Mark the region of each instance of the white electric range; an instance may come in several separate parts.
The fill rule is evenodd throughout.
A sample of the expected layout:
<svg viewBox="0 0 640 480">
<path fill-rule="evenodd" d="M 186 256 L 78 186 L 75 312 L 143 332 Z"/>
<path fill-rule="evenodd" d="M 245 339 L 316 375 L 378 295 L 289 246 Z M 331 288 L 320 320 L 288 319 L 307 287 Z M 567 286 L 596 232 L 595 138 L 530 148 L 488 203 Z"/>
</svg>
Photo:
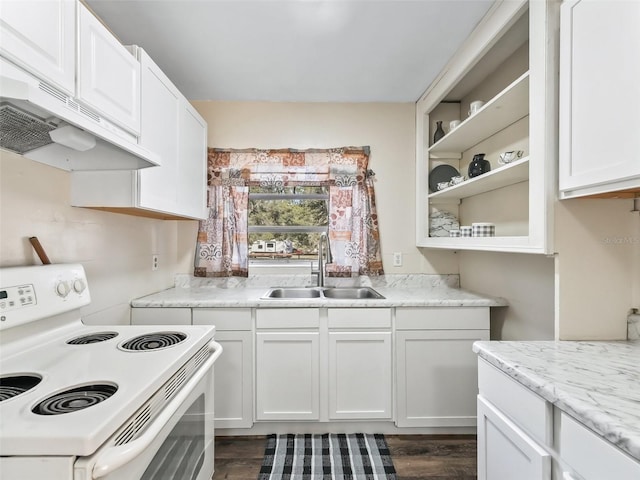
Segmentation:
<svg viewBox="0 0 640 480">
<path fill-rule="evenodd" d="M 80 264 L 0 268 L 0 477 L 4 480 L 86 480 L 100 478 L 126 480 L 209 480 L 213 473 L 213 365 L 223 348 L 214 340 L 215 328 L 210 326 L 84 326 L 79 309 L 91 302 L 84 269 Z"/>
</svg>

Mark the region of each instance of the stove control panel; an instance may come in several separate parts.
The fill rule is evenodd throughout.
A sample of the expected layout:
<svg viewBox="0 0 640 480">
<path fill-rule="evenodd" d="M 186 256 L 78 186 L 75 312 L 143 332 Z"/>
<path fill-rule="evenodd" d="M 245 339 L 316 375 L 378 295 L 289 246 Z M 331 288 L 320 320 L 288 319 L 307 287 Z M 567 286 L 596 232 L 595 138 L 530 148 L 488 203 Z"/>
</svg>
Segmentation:
<svg viewBox="0 0 640 480">
<path fill-rule="evenodd" d="M 0 290 L 0 312 L 4 313 L 4 312 L 18 308 L 33 305 L 36 303 L 36 299 L 33 284 L 27 284 L 18 286 L 10 287 Z"/>
<path fill-rule="evenodd" d="M 77 309 L 90 303 L 90 296 L 85 273 L 83 267 L 78 264 L 55 264 L 40 266 L 0 268 L 0 330 L 9 328 Z"/>
</svg>

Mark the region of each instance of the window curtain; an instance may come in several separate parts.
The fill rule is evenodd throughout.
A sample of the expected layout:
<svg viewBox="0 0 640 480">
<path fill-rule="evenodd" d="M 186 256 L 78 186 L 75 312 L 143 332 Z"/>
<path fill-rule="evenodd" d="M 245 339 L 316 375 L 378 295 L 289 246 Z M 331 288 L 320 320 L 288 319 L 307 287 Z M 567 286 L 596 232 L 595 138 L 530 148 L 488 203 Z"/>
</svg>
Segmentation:
<svg viewBox="0 0 640 480">
<path fill-rule="evenodd" d="M 374 190 L 374 174 L 368 167 L 370 147 L 344 147 L 331 149 L 295 150 L 291 149 L 271 150 L 248 149 L 240 150 L 210 148 L 208 152 L 208 218 L 200 222 L 197 241 L 194 275 L 199 277 L 248 276 L 248 199 L 249 185 L 265 186 L 324 185 L 329 187 L 329 238 L 334 263 L 327 265 L 327 275 L 333 276 L 380 275 L 384 273 L 380 253 L 380 237 Z"/>
</svg>

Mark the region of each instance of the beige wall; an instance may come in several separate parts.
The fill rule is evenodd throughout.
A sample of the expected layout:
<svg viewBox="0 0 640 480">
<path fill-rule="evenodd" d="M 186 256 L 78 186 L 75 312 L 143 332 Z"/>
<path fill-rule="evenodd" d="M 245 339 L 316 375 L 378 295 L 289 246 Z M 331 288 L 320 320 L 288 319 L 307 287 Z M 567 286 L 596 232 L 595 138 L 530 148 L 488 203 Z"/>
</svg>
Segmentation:
<svg viewBox="0 0 640 480">
<path fill-rule="evenodd" d="M 462 288 L 506 298 L 510 305 L 505 308 L 493 308 L 491 314 L 491 340 L 554 340 L 554 258 L 541 255 L 485 252 L 468 252 L 460 253 L 460 275 Z"/>
<path fill-rule="evenodd" d="M 555 215 L 556 277 L 556 299 L 557 337 L 562 340 L 585 339 L 625 339 L 627 332 L 627 317 L 632 308 L 640 308 L 638 290 L 640 282 L 640 215 L 632 212 L 633 200 L 576 199 L 557 202 Z"/>
<path fill-rule="evenodd" d="M 369 145 L 371 149 L 370 166 L 376 173 L 376 199 L 381 228 L 381 244 L 385 273 L 458 273 L 457 261 L 453 252 L 437 251 L 420 251 L 415 244 L 415 104 L 281 103 L 257 102 L 211 102 L 197 101 L 192 103 L 209 124 L 209 146 L 221 148 L 320 148 Z M 403 253 L 403 267 L 392 267 L 393 252 Z"/>
<path fill-rule="evenodd" d="M 171 287 L 175 273 L 192 272 L 194 245 L 198 222 L 162 221 L 79 208 L 69 206 L 70 176 L 68 172 L 41 164 L 5 151 L 0 151 L 0 266 L 39 265 L 39 260 L 27 239 L 32 236 L 38 237 L 52 263 L 82 263 L 87 273 L 93 302 L 82 311 L 86 323 L 105 324 L 113 323 L 124 324 L 129 323 L 129 303 L 131 299 Z M 160 269 L 151 271 L 151 257 L 154 253 L 159 255 Z"/>
<path fill-rule="evenodd" d="M 640 307 L 640 214 L 632 212 L 633 200 L 575 199 L 556 202 L 554 235 L 556 253 L 554 258 L 546 256 L 481 252 L 464 252 L 460 254 L 460 275 L 462 288 L 504 297 L 509 301 L 509 308 L 492 310 L 492 339 L 513 340 L 537 340 L 548 339 L 571 340 L 621 340 L 627 337 L 627 318 L 632 309 Z"/>
</svg>

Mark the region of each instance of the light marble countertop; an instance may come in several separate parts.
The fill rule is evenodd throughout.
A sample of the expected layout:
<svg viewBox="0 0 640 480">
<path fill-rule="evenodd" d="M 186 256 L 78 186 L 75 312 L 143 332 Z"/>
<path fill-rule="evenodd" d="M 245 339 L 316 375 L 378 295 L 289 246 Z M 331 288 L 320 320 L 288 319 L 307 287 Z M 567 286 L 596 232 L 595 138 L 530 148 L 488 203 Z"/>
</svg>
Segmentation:
<svg viewBox="0 0 640 480">
<path fill-rule="evenodd" d="M 175 277 L 175 287 L 160 292 L 136 299 L 131 302 L 131 307 L 190 307 L 194 308 L 221 307 L 295 308 L 308 307 L 378 307 L 467 306 L 494 307 L 508 305 L 505 299 L 476 293 L 459 289 L 459 275 L 411 274 L 384 275 L 375 277 L 362 276 L 351 278 L 327 278 L 326 287 L 352 287 L 357 286 L 372 287 L 386 298 L 382 299 L 364 299 L 352 300 L 319 298 L 311 299 L 268 299 L 262 298 L 271 287 L 314 287 L 314 279 L 310 274 L 290 275 L 275 274 L 267 275 L 253 275 L 246 278 L 233 277 L 221 278 L 201 278 L 182 274 Z"/>
<path fill-rule="evenodd" d="M 474 350 L 478 355 L 609 441 L 640 461 L 640 341 L 599 342 L 559 341 L 535 341 L 491 342 L 482 341 L 474 343 Z"/>
<path fill-rule="evenodd" d="M 262 299 L 270 287 L 255 287 L 229 288 L 195 287 L 185 288 L 177 287 L 132 300 L 131 307 L 187 307 L 196 308 L 219 307 L 241 307 L 276 308 L 291 307 L 295 308 L 308 307 L 334 307 L 338 308 L 353 307 L 421 307 L 427 306 L 448 307 L 452 306 L 473 307 L 487 307 L 506 306 L 507 302 L 503 299 L 475 293 L 456 288 L 442 286 L 426 288 L 404 287 L 373 287 L 386 299 L 365 299 L 351 300 L 318 298 L 312 299 Z"/>
</svg>

